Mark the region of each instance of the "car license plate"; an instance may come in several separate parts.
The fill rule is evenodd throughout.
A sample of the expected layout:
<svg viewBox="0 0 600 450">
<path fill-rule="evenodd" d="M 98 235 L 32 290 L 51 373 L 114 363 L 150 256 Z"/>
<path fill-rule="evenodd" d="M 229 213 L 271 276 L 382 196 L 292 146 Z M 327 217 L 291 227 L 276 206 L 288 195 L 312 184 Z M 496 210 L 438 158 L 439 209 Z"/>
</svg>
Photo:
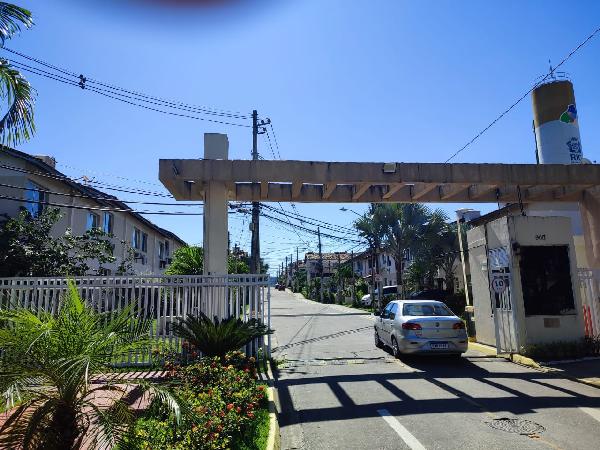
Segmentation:
<svg viewBox="0 0 600 450">
<path fill-rule="evenodd" d="M 444 342 L 445 343 L 430 343 L 431 350 L 432 349 L 448 349 L 449 347 L 448 343 Z"/>
</svg>

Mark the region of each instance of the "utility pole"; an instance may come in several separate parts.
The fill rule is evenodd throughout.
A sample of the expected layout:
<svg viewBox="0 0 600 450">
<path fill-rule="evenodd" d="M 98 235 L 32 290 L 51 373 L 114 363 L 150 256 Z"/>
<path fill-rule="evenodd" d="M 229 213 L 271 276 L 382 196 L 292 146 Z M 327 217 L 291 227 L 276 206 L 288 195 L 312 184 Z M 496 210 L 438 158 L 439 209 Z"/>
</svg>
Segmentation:
<svg viewBox="0 0 600 450">
<path fill-rule="evenodd" d="M 257 201 L 252 203 L 251 242 L 251 258 L 250 271 L 252 274 L 256 274 L 260 273 L 260 251 L 259 228 L 259 223 L 260 205 Z M 253 139 L 252 156 L 252 160 L 258 160 L 258 115 L 257 110 L 253 110 L 252 115 L 252 133 Z"/>
<path fill-rule="evenodd" d="M 318 227 L 318 237 L 319 259 L 319 263 L 320 285 L 320 301 L 322 304 L 323 300 L 323 266 L 322 249 L 320 231 L 320 227 Z"/>
<path fill-rule="evenodd" d="M 341 286 L 340 282 L 341 280 L 341 261 L 340 254 L 341 253 L 337 252 L 337 269 L 338 277 L 337 296 L 337 301 L 341 301 L 341 290 L 340 292 Z"/>
<path fill-rule="evenodd" d="M 352 283 L 352 301 L 353 303 L 356 301 L 355 294 L 355 280 L 354 261 L 354 254 L 352 249 L 351 254 L 351 263 Z"/>
<path fill-rule="evenodd" d="M 285 281 L 284 283 L 287 288 L 288 276 L 288 259 L 286 255 L 285 260 Z"/>
</svg>

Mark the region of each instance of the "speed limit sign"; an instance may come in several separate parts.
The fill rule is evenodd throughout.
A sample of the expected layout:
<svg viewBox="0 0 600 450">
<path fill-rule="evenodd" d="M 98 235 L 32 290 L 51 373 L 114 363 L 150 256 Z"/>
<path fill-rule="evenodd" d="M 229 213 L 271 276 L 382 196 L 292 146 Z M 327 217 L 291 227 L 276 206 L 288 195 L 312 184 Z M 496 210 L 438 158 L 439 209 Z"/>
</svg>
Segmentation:
<svg viewBox="0 0 600 450">
<path fill-rule="evenodd" d="M 506 290 L 507 286 L 507 280 L 503 277 L 494 277 L 491 284 L 492 289 L 495 293 L 500 294 L 504 292 Z"/>
</svg>

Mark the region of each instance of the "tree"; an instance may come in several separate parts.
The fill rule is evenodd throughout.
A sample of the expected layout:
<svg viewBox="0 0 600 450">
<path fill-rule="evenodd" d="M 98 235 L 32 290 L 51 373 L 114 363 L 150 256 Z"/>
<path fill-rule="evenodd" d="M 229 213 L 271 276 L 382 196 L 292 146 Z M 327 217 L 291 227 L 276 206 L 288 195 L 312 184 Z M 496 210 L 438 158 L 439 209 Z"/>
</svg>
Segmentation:
<svg viewBox="0 0 600 450">
<path fill-rule="evenodd" d="M 395 263 L 396 271 L 396 283 L 399 287 L 404 283 L 402 278 L 405 267 L 405 262 L 409 253 L 414 253 L 423 243 L 426 231 L 426 225 L 430 217 L 430 212 L 428 208 L 422 204 L 415 203 L 413 204 L 388 204 L 382 206 L 382 214 L 385 230 L 385 243 L 387 248 L 392 254 Z"/>
<path fill-rule="evenodd" d="M 127 389 L 133 387 L 148 394 L 173 412 L 179 421 L 180 409 L 178 401 L 167 389 L 141 381 L 132 382 L 121 379 L 92 385 L 92 380 L 100 377 L 110 379 L 106 374 L 112 369 L 111 364 L 134 351 L 147 350 L 149 331 L 153 320 L 135 318 L 131 306 L 117 311 L 100 313 L 85 305 L 73 283 L 69 283 L 68 290 L 61 300 L 61 306 L 55 314 L 21 308 L 0 310 L 0 346 L 2 353 L 0 360 L 0 388 L 9 408 L 15 408 L 0 428 L 0 447 L 5 448 L 41 449 L 64 449 L 81 448 L 85 442 L 89 448 L 113 448 L 133 422 L 134 417 L 125 400 Z M 98 404 L 98 399 L 109 394 L 115 400 L 110 406 Z"/>
<path fill-rule="evenodd" d="M 167 268 L 165 272 L 168 275 L 203 275 L 204 257 L 203 248 L 199 246 L 185 246 L 177 249 L 173 254 L 172 262 Z M 235 274 L 242 274 L 249 273 L 249 267 L 248 262 L 233 255 L 228 255 L 228 273 Z"/>
<path fill-rule="evenodd" d="M 386 233 L 386 227 L 383 210 L 383 204 L 370 204 L 370 206 L 368 211 L 362 216 L 354 222 L 354 226 L 358 231 L 360 236 L 364 238 L 367 241 L 369 249 L 375 261 L 375 273 L 379 275 L 380 271 L 378 253 L 382 248 Z M 375 283 L 373 278 L 372 283 L 373 288 Z M 378 308 L 381 306 L 379 303 Z"/>
<path fill-rule="evenodd" d="M 34 116 L 34 91 L 29 83 L 18 70 L 13 67 L 7 59 L 0 57 L 0 96 L 7 101 L 8 107 L 0 122 L 0 141 L 4 144 L 13 145 L 18 144 L 31 138 L 35 131 Z M 3 46 L 5 41 L 21 31 L 21 26 L 30 29 L 33 25 L 32 13 L 28 10 L 5 2 L 0 2 L 0 40 Z"/>
<path fill-rule="evenodd" d="M 56 208 L 47 208 L 38 217 L 32 217 L 28 211 L 22 211 L 18 217 L 7 220 L 0 229 L 0 276 L 6 277 L 23 276 L 78 276 L 87 274 L 90 270 L 90 261 L 96 261 L 100 267 L 94 270 L 98 274 L 103 270 L 102 264 L 114 262 L 112 236 L 105 233 L 98 229 L 87 230 L 82 236 L 74 235 L 68 227 L 64 234 L 54 238 L 51 233 L 54 226 L 61 218 L 60 210 Z"/>
<path fill-rule="evenodd" d="M 204 256 L 202 247 L 196 246 L 183 246 L 174 251 L 172 261 L 165 271 L 166 275 L 202 275 L 203 273 Z"/>
</svg>

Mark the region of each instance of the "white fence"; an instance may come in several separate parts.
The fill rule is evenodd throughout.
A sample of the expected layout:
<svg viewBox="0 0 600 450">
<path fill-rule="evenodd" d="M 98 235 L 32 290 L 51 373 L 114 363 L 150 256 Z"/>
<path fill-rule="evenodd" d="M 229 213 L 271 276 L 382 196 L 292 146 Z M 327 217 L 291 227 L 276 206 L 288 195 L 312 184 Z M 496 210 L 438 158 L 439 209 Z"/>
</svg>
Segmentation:
<svg viewBox="0 0 600 450">
<path fill-rule="evenodd" d="M 589 337 L 600 336 L 600 270 L 584 269 L 578 269 L 579 285 L 581 294 L 584 318 L 585 335 Z"/>
<path fill-rule="evenodd" d="M 157 342 L 156 348 L 181 352 L 180 340 L 173 333 L 172 324 L 188 315 L 197 315 L 201 312 L 210 317 L 228 318 L 233 316 L 244 321 L 254 318 L 270 327 L 270 296 L 268 275 L 247 275 L 201 276 L 190 275 L 186 276 L 95 276 L 70 278 L 75 284 L 84 302 L 102 312 L 119 310 L 130 304 L 137 317 L 152 319 L 151 335 Z M 56 312 L 60 304 L 60 300 L 67 289 L 68 278 L 25 278 L 0 278 L 0 301 L 3 308 L 13 307 L 17 305 L 36 311 Z M 151 349 L 137 354 L 131 354 L 118 364 L 147 364 L 151 362 Z M 268 336 L 266 347 L 262 339 L 249 345 L 247 351 L 255 354 L 260 346 L 270 356 L 270 336 Z"/>
</svg>

